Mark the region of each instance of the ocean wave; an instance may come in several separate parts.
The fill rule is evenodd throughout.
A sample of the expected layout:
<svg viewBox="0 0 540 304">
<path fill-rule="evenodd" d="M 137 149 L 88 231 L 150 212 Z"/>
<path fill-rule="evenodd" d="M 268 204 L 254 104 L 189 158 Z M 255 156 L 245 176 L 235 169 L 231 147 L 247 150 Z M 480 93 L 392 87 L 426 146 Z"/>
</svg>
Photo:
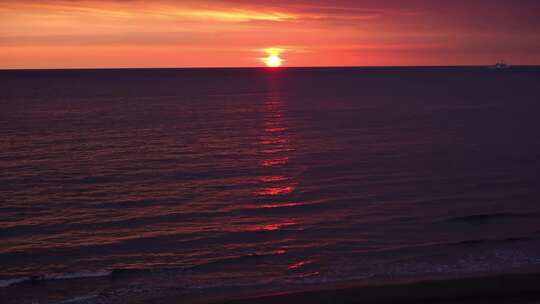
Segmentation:
<svg viewBox="0 0 540 304">
<path fill-rule="evenodd" d="M 198 271 L 204 269 L 208 269 L 213 270 L 212 267 L 216 267 L 230 265 L 235 265 L 244 261 L 258 259 L 275 257 L 287 254 L 287 250 L 273 250 L 275 251 L 263 252 L 255 252 L 242 255 L 238 255 L 215 259 L 188 267 L 174 267 L 152 268 L 119 268 L 111 270 L 111 276 L 114 278 L 119 278 L 127 276 L 142 274 L 161 274 L 181 272 Z"/>
<path fill-rule="evenodd" d="M 6 279 L 0 280 L 0 288 L 3 288 L 8 287 L 12 285 L 24 282 L 30 280 L 30 278 L 24 277 L 22 278 L 16 278 Z"/>
<path fill-rule="evenodd" d="M 111 275 L 112 271 L 97 271 L 95 272 L 78 272 L 61 274 L 57 274 L 45 275 L 45 280 L 50 280 L 69 279 L 92 278 L 99 277 L 103 277 Z"/>
<path fill-rule="evenodd" d="M 91 300 L 96 298 L 99 297 L 99 294 L 91 294 L 89 295 L 79 296 L 69 299 L 59 302 L 59 304 L 76 303 L 78 302 Z"/>
<path fill-rule="evenodd" d="M 31 234 L 35 234 L 37 229 L 47 234 L 58 234 L 69 228 L 71 230 L 112 229 L 121 229 L 127 227 L 144 227 L 149 225 L 153 225 L 171 223 L 176 223 L 180 221 L 187 221 L 204 220 L 208 219 L 217 220 L 221 218 L 249 216 L 276 215 L 285 214 L 289 215 L 294 214 L 303 214 L 324 211 L 329 205 L 334 209 L 345 209 L 356 203 L 359 198 L 352 197 L 347 199 L 335 199 L 313 200 L 291 201 L 292 200 L 254 203 L 237 206 L 219 210 L 184 211 L 172 210 L 169 212 L 157 212 L 153 210 L 142 208 L 130 215 L 123 215 L 120 217 L 110 217 L 92 222 L 83 221 L 66 224 L 67 223 L 21 223 L 0 229 L 1 234 L 11 237 L 24 237 Z M 184 232 L 183 236 L 187 237 L 190 235 Z"/>
<path fill-rule="evenodd" d="M 457 246 L 461 246 L 466 245 L 464 246 L 476 245 L 494 243 L 510 243 L 524 241 L 533 240 L 533 238 L 521 237 L 513 237 L 515 238 L 509 237 L 511 238 L 495 239 L 474 239 L 466 240 L 450 243 L 442 244 L 444 245 Z"/>
<path fill-rule="evenodd" d="M 522 218 L 531 217 L 535 217 L 539 215 L 538 213 L 511 213 L 502 212 L 498 213 L 491 213 L 477 214 L 455 217 L 446 220 L 453 222 L 465 222 L 469 223 L 480 222 L 485 222 L 494 220 L 507 219 Z"/>
<path fill-rule="evenodd" d="M 111 275 L 113 271 L 97 271 L 93 272 L 83 272 L 61 273 L 47 274 L 41 275 L 37 275 L 25 277 L 12 278 L 8 279 L 0 280 L 0 288 L 5 288 L 17 284 L 22 283 L 29 282 L 33 284 L 37 284 L 53 280 L 65 280 L 76 279 L 93 278 L 106 277 Z"/>
<path fill-rule="evenodd" d="M 454 248 L 458 249 L 461 247 L 483 246 L 496 245 L 498 246 L 520 242 L 533 242 L 538 241 L 540 237 L 534 237 L 523 237 L 493 238 L 464 239 L 460 240 L 450 241 L 430 242 L 426 243 L 405 245 L 401 245 L 364 251 L 367 254 L 402 254 L 405 252 L 409 252 L 413 253 L 418 252 L 438 252 L 437 249 L 445 248 L 447 249 Z M 330 244 L 330 249 L 336 245 L 334 244 Z M 345 244 L 344 246 L 349 246 Z"/>
</svg>

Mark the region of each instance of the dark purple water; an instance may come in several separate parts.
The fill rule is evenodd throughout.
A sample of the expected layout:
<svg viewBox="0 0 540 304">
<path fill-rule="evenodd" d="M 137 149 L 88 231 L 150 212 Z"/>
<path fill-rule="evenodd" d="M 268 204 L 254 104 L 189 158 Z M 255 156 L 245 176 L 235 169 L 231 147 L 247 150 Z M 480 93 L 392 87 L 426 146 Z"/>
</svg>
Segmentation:
<svg viewBox="0 0 540 304">
<path fill-rule="evenodd" d="M 466 276 L 478 273 L 499 273 L 540 264 L 540 68 L 515 67 L 505 71 L 476 68 L 300 69 L 102 70 L 74 71 L 0 71 L 0 295 L 9 303 L 106 303 L 173 293 L 186 302 L 224 298 L 250 292 L 297 290 L 316 285 L 402 278 Z M 28 282 L 13 284 L 35 275 L 34 286 Z"/>
</svg>

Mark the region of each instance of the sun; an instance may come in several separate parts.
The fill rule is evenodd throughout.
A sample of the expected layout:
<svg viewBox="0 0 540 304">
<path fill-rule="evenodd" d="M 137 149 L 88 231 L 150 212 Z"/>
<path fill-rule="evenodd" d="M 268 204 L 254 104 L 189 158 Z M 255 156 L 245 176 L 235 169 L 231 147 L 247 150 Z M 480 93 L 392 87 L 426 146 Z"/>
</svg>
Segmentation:
<svg viewBox="0 0 540 304">
<path fill-rule="evenodd" d="M 282 59 L 277 55 L 271 55 L 264 59 L 264 63 L 269 67 L 278 67 L 282 65 Z"/>
<path fill-rule="evenodd" d="M 261 58 L 265 65 L 269 67 L 280 67 L 283 63 L 283 59 L 279 56 L 283 49 L 277 48 L 269 48 L 264 50 L 268 55 L 267 57 Z"/>
</svg>

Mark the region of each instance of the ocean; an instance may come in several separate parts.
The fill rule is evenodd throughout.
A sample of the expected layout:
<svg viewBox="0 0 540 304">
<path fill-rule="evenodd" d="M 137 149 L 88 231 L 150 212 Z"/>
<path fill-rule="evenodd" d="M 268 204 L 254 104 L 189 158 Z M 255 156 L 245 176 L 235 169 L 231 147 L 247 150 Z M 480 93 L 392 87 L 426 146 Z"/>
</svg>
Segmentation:
<svg viewBox="0 0 540 304">
<path fill-rule="evenodd" d="M 3 303 L 129 303 L 174 295 L 180 303 L 204 303 L 244 296 L 377 282 L 468 277 L 481 274 L 511 273 L 540 266 L 540 67 L 513 67 L 504 71 L 479 67 L 435 67 L 423 68 L 148 69 L 0 71 L 0 295 Z"/>
</svg>

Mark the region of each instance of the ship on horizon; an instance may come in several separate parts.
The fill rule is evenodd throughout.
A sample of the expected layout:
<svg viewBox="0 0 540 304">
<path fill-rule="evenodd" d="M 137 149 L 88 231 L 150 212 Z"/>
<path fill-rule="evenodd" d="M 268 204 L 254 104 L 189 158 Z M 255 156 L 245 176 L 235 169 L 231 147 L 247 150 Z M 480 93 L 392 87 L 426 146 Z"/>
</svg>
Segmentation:
<svg viewBox="0 0 540 304">
<path fill-rule="evenodd" d="M 511 67 L 509 64 L 508 64 L 503 60 L 500 61 L 496 63 L 496 64 L 489 67 L 489 68 L 496 69 L 507 69 Z"/>
</svg>

